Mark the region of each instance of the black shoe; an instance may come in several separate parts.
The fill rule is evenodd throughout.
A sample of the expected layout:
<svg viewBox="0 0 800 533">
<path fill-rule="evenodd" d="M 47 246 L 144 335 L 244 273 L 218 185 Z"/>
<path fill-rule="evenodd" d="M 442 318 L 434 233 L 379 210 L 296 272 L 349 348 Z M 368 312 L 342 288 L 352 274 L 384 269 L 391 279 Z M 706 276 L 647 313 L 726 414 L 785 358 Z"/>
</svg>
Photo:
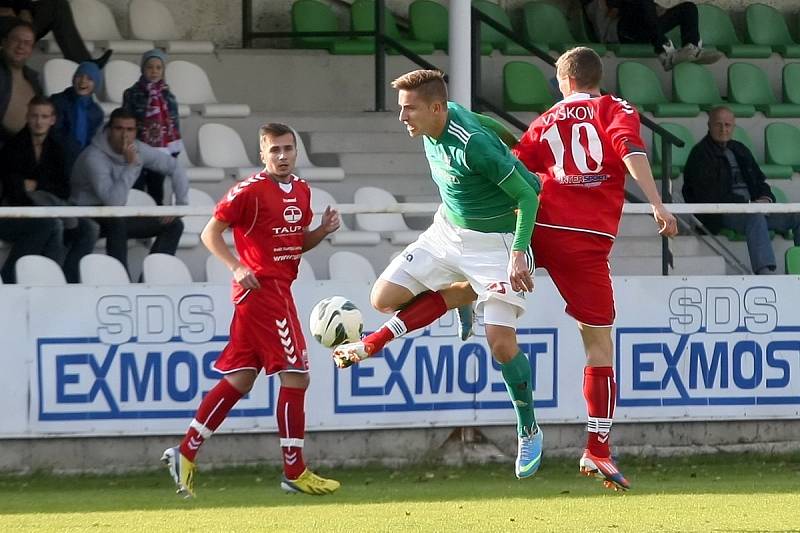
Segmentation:
<svg viewBox="0 0 800 533">
<path fill-rule="evenodd" d="M 102 70 L 110 58 L 114 50 L 108 49 L 99 57 L 90 61 L 94 62 L 101 70 Z"/>
</svg>

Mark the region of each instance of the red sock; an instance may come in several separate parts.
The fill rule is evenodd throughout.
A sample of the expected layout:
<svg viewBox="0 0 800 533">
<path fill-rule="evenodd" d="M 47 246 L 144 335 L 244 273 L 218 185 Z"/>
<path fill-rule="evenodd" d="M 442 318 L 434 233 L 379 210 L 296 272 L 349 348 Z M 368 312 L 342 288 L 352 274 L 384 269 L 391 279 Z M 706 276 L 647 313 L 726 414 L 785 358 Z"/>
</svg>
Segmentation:
<svg viewBox="0 0 800 533">
<path fill-rule="evenodd" d="M 588 412 L 588 430 L 587 447 L 590 453 L 599 457 L 610 457 L 609 433 L 611 428 L 616 398 L 616 386 L 613 368 L 609 366 L 603 367 L 591 367 L 587 366 L 584 370 L 583 390 Z"/>
<path fill-rule="evenodd" d="M 231 409 L 243 395 L 227 380 L 223 378 L 217 384 L 203 399 L 180 446 L 180 453 L 193 462 L 200 446 L 208 439 L 224 420 Z"/>
<path fill-rule="evenodd" d="M 407 306 L 397 313 L 378 330 L 364 338 L 364 342 L 372 345 L 373 349 L 370 354 L 378 352 L 392 339 L 403 335 L 407 332 L 415 330 L 430 324 L 446 313 L 448 309 L 443 297 L 438 292 L 426 291 L 416 296 Z"/>
<path fill-rule="evenodd" d="M 293 388 L 280 386 L 277 407 L 277 419 L 283 460 L 284 474 L 290 480 L 296 480 L 306 468 L 303 457 L 305 420 L 304 403 L 306 390 L 301 388 Z"/>
</svg>

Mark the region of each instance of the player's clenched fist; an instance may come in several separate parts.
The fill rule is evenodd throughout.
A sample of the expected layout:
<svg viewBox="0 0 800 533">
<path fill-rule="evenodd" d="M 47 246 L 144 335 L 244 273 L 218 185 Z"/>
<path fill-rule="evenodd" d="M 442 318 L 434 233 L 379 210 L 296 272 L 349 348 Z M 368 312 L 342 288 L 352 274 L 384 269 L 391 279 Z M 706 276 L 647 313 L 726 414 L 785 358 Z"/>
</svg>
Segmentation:
<svg viewBox="0 0 800 533">
<path fill-rule="evenodd" d="M 238 265 L 233 271 L 234 280 L 241 286 L 246 289 L 256 289 L 260 288 L 260 284 L 254 273 L 250 269 L 243 265 Z"/>
</svg>

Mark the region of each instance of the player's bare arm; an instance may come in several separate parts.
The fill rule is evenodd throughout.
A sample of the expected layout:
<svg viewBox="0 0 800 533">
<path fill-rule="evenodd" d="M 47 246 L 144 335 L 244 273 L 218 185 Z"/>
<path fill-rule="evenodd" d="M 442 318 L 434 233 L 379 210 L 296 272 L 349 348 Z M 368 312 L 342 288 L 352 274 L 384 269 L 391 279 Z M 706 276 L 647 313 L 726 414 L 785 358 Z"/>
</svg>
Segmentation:
<svg viewBox="0 0 800 533">
<path fill-rule="evenodd" d="M 223 232 L 228 228 L 229 224 L 214 217 L 212 217 L 203 230 L 201 234 L 201 240 L 210 252 L 224 263 L 229 270 L 233 273 L 234 280 L 245 289 L 257 289 L 261 286 L 254 273 L 237 259 L 228 248 L 223 238 Z"/>
<path fill-rule="evenodd" d="M 658 192 L 647 157 L 645 154 L 632 154 L 624 159 L 627 169 L 637 182 L 653 209 L 654 218 L 659 228 L 659 234 L 668 237 L 672 237 L 678 234 L 677 222 L 675 218 L 664 205 Z"/>
<path fill-rule="evenodd" d="M 339 229 L 341 223 L 339 214 L 337 210 L 327 206 L 321 218 L 321 222 L 319 226 L 313 230 L 305 229 L 303 247 L 302 251 L 305 252 L 314 248 L 328 235 Z"/>
</svg>

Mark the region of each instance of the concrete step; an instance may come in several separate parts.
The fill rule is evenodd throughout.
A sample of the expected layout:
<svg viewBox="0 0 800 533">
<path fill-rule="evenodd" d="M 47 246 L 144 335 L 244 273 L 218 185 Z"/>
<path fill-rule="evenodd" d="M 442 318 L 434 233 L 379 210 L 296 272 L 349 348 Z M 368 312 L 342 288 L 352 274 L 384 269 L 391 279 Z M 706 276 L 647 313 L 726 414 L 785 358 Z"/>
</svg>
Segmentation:
<svg viewBox="0 0 800 533">
<path fill-rule="evenodd" d="M 726 271 L 724 259 L 718 256 L 696 256 L 692 257 L 674 257 L 674 269 L 670 271 L 670 275 L 725 275 Z M 612 275 L 616 276 L 633 275 L 661 275 L 661 257 L 612 257 L 610 262 Z"/>
<path fill-rule="evenodd" d="M 424 155 L 421 151 L 416 153 L 392 153 L 386 152 L 364 153 L 343 153 L 340 157 L 340 165 L 347 175 L 354 174 L 395 174 L 406 175 L 428 173 L 429 166 Z"/>
<path fill-rule="evenodd" d="M 323 132 L 316 131 L 309 134 L 310 142 L 306 147 L 311 152 L 350 153 L 368 153 L 381 152 L 404 153 L 422 153 L 424 150 L 420 139 L 413 139 L 401 131 L 397 133 L 379 132 L 349 131 Z"/>
<path fill-rule="evenodd" d="M 648 237 L 622 236 L 617 238 L 612 249 L 611 257 L 629 257 L 656 256 L 660 257 L 661 253 L 661 238 L 655 233 Z M 670 248 L 674 256 L 692 256 L 707 255 L 712 252 L 699 238 L 692 236 L 679 236 L 670 240 Z"/>
</svg>

